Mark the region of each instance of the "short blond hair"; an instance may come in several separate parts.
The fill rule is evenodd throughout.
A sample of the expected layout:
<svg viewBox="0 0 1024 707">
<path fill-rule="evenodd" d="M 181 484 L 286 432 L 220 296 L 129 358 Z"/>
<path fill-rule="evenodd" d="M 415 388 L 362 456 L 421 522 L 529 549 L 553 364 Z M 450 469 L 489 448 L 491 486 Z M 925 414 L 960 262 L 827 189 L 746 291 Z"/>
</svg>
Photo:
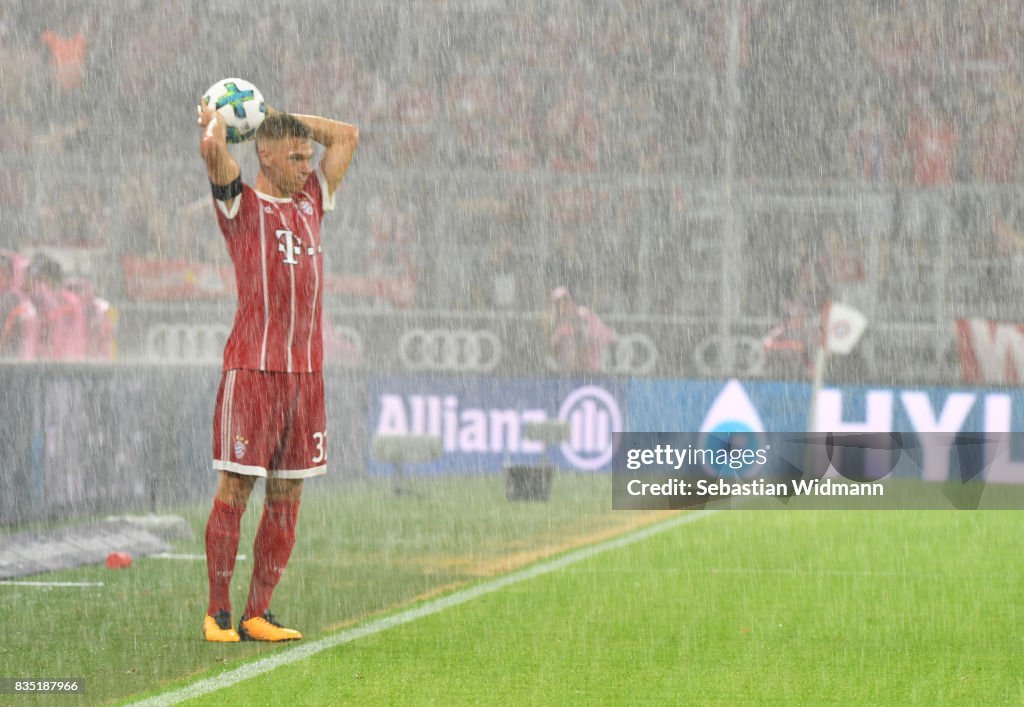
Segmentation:
<svg viewBox="0 0 1024 707">
<path fill-rule="evenodd" d="M 311 133 L 308 127 L 296 117 L 288 113 L 276 112 L 267 116 L 262 122 L 256 133 L 256 140 L 257 146 L 265 140 L 277 140 L 289 138 L 311 139 Z"/>
</svg>

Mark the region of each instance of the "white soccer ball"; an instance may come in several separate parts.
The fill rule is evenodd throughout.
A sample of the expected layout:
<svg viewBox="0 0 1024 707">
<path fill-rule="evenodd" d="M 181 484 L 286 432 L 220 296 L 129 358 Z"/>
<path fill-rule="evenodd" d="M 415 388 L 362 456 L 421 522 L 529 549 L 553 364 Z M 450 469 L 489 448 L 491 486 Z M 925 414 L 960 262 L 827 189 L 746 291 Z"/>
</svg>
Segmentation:
<svg viewBox="0 0 1024 707">
<path fill-rule="evenodd" d="M 244 142 L 253 138 L 266 115 L 267 110 L 265 101 L 259 89 L 250 82 L 239 78 L 226 78 L 215 83 L 203 94 L 209 104 L 215 108 L 227 125 L 227 141 L 234 144 Z"/>
</svg>

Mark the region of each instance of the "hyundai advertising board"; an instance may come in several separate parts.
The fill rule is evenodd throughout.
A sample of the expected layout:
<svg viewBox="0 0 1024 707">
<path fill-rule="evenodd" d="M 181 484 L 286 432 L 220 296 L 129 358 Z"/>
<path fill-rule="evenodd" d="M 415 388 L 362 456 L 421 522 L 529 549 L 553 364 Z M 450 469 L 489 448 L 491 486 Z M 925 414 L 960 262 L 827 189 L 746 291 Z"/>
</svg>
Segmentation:
<svg viewBox="0 0 1024 707">
<path fill-rule="evenodd" d="M 956 465 L 966 443 L 976 447 L 983 462 L 985 481 L 1024 484 L 1024 394 L 1019 391 L 939 388 L 825 387 L 818 396 L 811 426 L 812 387 L 805 383 L 656 380 L 636 380 L 629 386 L 628 405 L 630 411 L 629 432 L 702 433 L 727 430 L 756 433 L 814 431 L 842 435 L 901 433 L 897 441 L 907 450 L 907 463 L 896 469 L 897 474 L 918 475 L 930 481 L 946 481 L 965 471 Z"/>
<path fill-rule="evenodd" d="M 379 435 L 426 435 L 440 438 L 443 451 L 438 459 L 409 465 L 402 470 L 409 474 L 498 472 L 509 464 L 539 464 L 546 459 L 558 468 L 585 471 L 609 471 L 614 433 L 627 430 L 625 381 L 568 379 L 524 379 L 431 376 L 374 378 L 369 381 L 369 441 Z M 528 423 L 556 420 L 566 423 L 567 440 L 547 446 L 526 435 Z M 388 474 L 393 470 L 391 464 L 370 458 L 368 465 L 370 474 Z"/>
</svg>

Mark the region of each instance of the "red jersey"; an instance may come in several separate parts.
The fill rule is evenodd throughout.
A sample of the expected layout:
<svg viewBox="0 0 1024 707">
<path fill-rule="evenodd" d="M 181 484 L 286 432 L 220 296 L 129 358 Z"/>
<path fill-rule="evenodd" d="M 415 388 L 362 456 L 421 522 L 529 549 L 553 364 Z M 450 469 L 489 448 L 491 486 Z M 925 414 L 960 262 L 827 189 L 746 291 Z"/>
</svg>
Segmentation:
<svg viewBox="0 0 1024 707">
<path fill-rule="evenodd" d="M 51 59 L 55 78 L 61 89 L 68 90 L 80 88 L 85 78 L 85 61 L 88 43 L 81 30 L 67 40 L 51 30 L 46 30 L 40 38 L 50 47 Z"/>
<path fill-rule="evenodd" d="M 258 192 L 246 184 L 229 211 L 222 202 L 215 200 L 217 219 L 234 266 L 238 296 L 238 308 L 224 354 L 224 370 L 239 369 L 300 373 L 321 371 L 323 358 L 321 321 L 323 282 L 323 260 L 320 229 L 324 213 L 333 209 L 333 195 L 328 193 L 326 178 L 318 167 L 294 198 L 277 198 Z"/>
</svg>

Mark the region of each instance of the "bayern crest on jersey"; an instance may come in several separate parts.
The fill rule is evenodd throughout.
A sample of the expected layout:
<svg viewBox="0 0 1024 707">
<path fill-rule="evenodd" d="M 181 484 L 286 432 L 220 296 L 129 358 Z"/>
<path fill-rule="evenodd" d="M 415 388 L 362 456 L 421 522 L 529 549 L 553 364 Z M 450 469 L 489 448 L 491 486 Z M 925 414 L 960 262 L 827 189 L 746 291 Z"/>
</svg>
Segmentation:
<svg viewBox="0 0 1024 707">
<path fill-rule="evenodd" d="M 234 454 L 237 459 L 242 459 L 246 453 L 248 440 L 241 436 L 236 436 L 234 443 Z"/>
<path fill-rule="evenodd" d="M 304 199 L 300 199 L 297 203 L 301 211 L 308 216 L 313 216 L 314 210 L 312 204 L 308 200 Z"/>
</svg>

